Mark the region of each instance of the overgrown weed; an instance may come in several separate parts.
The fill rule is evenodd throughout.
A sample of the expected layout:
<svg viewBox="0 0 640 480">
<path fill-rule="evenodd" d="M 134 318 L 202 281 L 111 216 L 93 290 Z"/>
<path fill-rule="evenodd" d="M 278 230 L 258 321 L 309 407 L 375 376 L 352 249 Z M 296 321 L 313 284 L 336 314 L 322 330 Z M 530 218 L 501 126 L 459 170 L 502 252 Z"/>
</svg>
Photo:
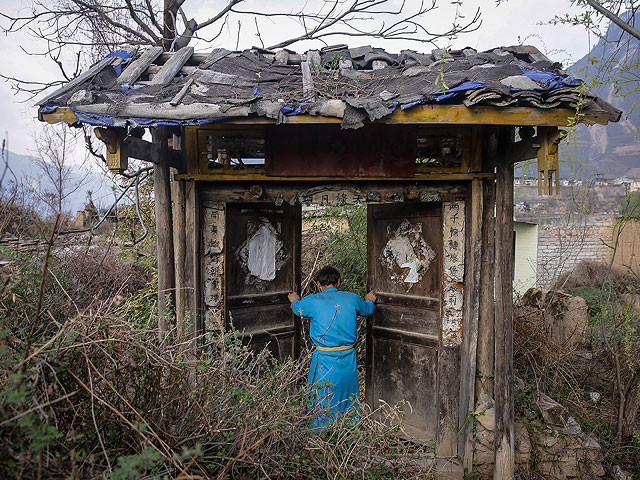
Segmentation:
<svg viewBox="0 0 640 480">
<path fill-rule="evenodd" d="M 587 303 L 588 323 L 582 342 L 574 343 L 572 349 L 558 342 L 552 333 L 553 319 L 544 318 L 554 314 L 547 306 L 541 305 L 539 310 L 516 309 L 514 317 L 514 370 L 532 390 L 544 392 L 563 405 L 578 422 L 586 434 L 596 437 L 602 447 L 607 466 L 619 465 L 640 475 L 640 444 L 634 434 L 640 426 L 638 405 L 640 401 L 640 314 L 633 310 L 626 299 L 625 294 L 637 294 L 640 290 L 640 284 L 634 275 L 614 269 L 608 273 L 608 265 L 591 262 L 582 262 L 571 272 L 559 279 L 556 285 L 562 285 L 574 295 L 583 297 Z M 591 400 L 592 391 L 600 395 L 597 401 Z"/>
<path fill-rule="evenodd" d="M 372 413 L 363 405 L 358 423 L 345 418 L 322 433 L 307 427 L 312 414 L 305 381 L 311 359 L 308 351 L 296 360 L 276 361 L 267 351 L 255 352 L 242 344 L 234 331 L 206 336 L 206 347 L 194 349 L 192 340 L 176 339 L 173 331 L 163 340 L 159 339 L 155 314 L 156 295 L 151 285 L 140 289 L 141 281 L 116 269 L 112 282 L 118 286 L 116 296 L 102 280 L 89 284 L 96 291 L 64 288 L 77 280 L 78 271 L 67 270 L 67 279 L 47 277 L 44 300 L 31 346 L 25 354 L 27 333 L 35 310 L 32 304 L 39 280 L 37 256 L 29 257 L 17 276 L 0 295 L 0 436 L 0 476 L 22 478 L 105 478 L 118 479 L 147 477 L 170 478 L 427 478 L 431 470 L 422 460 L 434 454 L 425 446 L 406 441 L 400 427 L 400 410 L 388 407 Z M 62 275 L 62 262 L 51 270 Z"/>
</svg>

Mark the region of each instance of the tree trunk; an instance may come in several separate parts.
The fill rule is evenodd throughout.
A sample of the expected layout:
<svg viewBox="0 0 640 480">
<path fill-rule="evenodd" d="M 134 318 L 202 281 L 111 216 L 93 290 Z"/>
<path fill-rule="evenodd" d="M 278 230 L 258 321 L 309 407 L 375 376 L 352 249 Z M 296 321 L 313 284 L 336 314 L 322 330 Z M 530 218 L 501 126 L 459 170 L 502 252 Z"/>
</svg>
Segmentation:
<svg viewBox="0 0 640 480">
<path fill-rule="evenodd" d="M 176 36 L 176 20 L 177 10 L 174 5 L 174 0 L 164 0 L 163 19 L 163 42 L 162 46 L 165 51 L 170 51 L 174 40 Z"/>
<path fill-rule="evenodd" d="M 636 369 L 635 373 L 629 381 L 625 394 L 624 412 L 622 418 L 622 437 L 624 440 L 632 438 L 635 431 L 636 420 L 640 404 L 640 369 Z"/>
</svg>

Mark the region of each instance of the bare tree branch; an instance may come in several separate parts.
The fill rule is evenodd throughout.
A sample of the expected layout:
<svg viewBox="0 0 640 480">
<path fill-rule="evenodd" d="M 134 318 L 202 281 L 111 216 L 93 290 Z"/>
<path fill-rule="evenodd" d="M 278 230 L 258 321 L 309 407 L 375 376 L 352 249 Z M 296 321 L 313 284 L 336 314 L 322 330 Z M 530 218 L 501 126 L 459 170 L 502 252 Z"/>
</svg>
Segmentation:
<svg viewBox="0 0 640 480">
<path fill-rule="evenodd" d="M 197 25 L 196 31 L 206 27 L 216 22 L 222 18 L 236 5 L 242 2 L 244 0 L 230 0 L 227 6 L 224 8 L 213 17 Z"/>
<path fill-rule="evenodd" d="M 622 29 L 631 35 L 640 40 L 640 31 L 638 30 L 628 23 L 624 21 L 618 16 L 613 13 L 609 10 L 605 8 L 594 0 L 585 0 L 587 4 L 617 25 Z"/>
<path fill-rule="evenodd" d="M 460 5 L 454 1 L 455 14 L 450 22 L 440 21 L 441 29 L 427 26 L 426 20 L 437 14 L 441 15 L 438 0 L 423 0 L 416 2 L 389 0 L 311 0 L 296 4 L 289 10 L 280 10 L 269 4 L 263 5 L 254 0 L 226 0 L 214 15 L 201 22 L 186 15 L 188 0 L 30 0 L 30 9 L 13 15 L 0 11 L 0 30 L 7 34 L 22 32 L 42 41 L 42 51 L 24 53 L 45 56 L 55 63 L 64 83 L 74 78 L 79 72 L 113 50 L 136 45 L 162 45 L 166 51 L 176 50 L 189 44 L 195 39 L 210 43 L 217 42 L 232 19 L 242 25 L 245 18 L 255 25 L 260 45 L 270 44 L 267 49 L 285 48 L 301 41 L 313 40 L 326 44 L 329 38 L 339 36 L 358 38 L 392 39 L 435 44 L 440 39 L 449 40 L 459 34 L 476 30 L 480 24 L 479 9 L 466 19 L 459 13 Z M 5 75 L 15 92 L 28 92 L 31 99 L 50 86 L 60 85 L 60 81 L 46 83 L 29 79 L 15 78 Z M 258 25 L 260 18 L 288 20 L 293 28 L 278 28 L 279 39 L 268 41 Z M 248 34 L 246 29 L 230 32 L 228 42 L 237 49 Z M 213 33 L 205 34 L 210 26 Z"/>
<path fill-rule="evenodd" d="M 145 22 L 143 22 L 137 14 L 133 5 L 130 0 L 125 0 L 130 13 L 131 17 L 135 22 L 137 24 L 152 38 L 157 45 L 161 45 L 161 40 L 149 27 Z"/>
</svg>

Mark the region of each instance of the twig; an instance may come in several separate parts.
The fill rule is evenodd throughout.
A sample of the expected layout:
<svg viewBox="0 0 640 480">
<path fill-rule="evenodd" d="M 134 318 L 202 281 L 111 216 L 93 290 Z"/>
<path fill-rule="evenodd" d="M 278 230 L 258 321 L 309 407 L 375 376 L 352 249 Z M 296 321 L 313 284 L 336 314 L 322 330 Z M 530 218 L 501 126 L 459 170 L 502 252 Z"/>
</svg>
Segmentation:
<svg viewBox="0 0 640 480">
<path fill-rule="evenodd" d="M 303 283 L 303 288 L 302 286 L 301 295 L 308 287 L 308 286 L 312 279 L 315 272 L 315 270 L 321 251 L 319 248 L 318 251 L 312 267 L 309 274 Z"/>
<path fill-rule="evenodd" d="M 153 169 L 153 167 L 144 167 L 139 170 L 133 175 L 123 175 L 135 179 L 128 185 L 126 185 L 121 193 L 107 211 L 96 224 L 90 227 L 82 229 L 66 230 L 59 232 L 59 234 L 82 233 L 88 232 L 92 232 L 99 227 L 113 210 L 121 199 L 125 196 L 126 192 L 134 185 L 136 180 L 138 176 Z"/>
<path fill-rule="evenodd" d="M 187 473 L 177 462 L 172 456 L 166 454 L 161 450 L 142 432 L 118 410 L 105 400 L 96 394 L 76 375 L 70 370 L 69 373 L 81 387 L 102 404 L 117 415 L 121 420 L 137 433 L 155 450 L 164 458 L 170 462 L 185 475 L 187 475 Z"/>
<path fill-rule="evenodd" d="M 65 332 L 67 326 L 71 325 L 74 322 L 80 317 L 78 315 L 71 320 L 67 321 L 63 324 L 55 335 L 44 344 L 27 357 L 17 364 L 14 370 L 18 370 L 29 361 L 44 351 L 61 335 Z"/>
<path fill-rule="evenodd" d="M 264 49 L 264 43 L 262 39 L 258 24 L 257 19 L 257 17 L 254 17 L 254 20 L 256 28 L 256 35 L 258 38 L 260 42 L 262 48 Z"/>
<path fill-rule="evenodd" d="M 236 47 L 235 46 L 236 51 L 237 51 L 239 47 L 239 43 L 241 30 L 241 22 L 242 21 L 238 20 L 238 32 L 237 36 Z"/>
<path fill-rule="evenodd" d="M 143 229 L 143 234 L 140 238 L 136 239 L 129 243 L 126 243 L 125 246 L 129 247 L 133 247 L 141 242 L 147 237 L 148 233 L 148 229 L 145 223 L 141 213 L 140 204 L 139 185 L 140 175 L 135 175 L 135 190 L 134 188 L 135 195 L 135 199 L 136 213 Z"/>
<path fill-rule="evenodd" d="M 27 337 L 27 342 L 23 358 L 28 358 L 33 336 L 36 329 L 38 319 L 41 312 L 44 289 L 49 262 L 51 250 L 52 249 L 58 226 L 60 218 L 60 212 L 56 216 L 52 231 L 48 242 L 42 272 L 38 296 L 38 302 L 30 331 Z M 24 365 L 26 368 L 26 361 Z"/>
<path fill-rule="evenodd" d="M 86 353 L 86 348 L 84 349 L 85 357 L 87 365 L 87 370 L 89 381 L 89 386 L 91 390 L 91 414 L 94 427 L 97 437 L 99 443 L 102 449 L 110 474 L 112 471 L 112 469 L 108 454 L 105 448 L 96 419 L 95 414 L 95 407 L 93 391 L 93 383 L 92 379 L 91 370 L 88 357 Z"/>
<path fill-rule="evenodd" d="M 25 411 L 24 411 L 17 415 L 0 423 L 0 426 L 4 426 L 34 411 L 47 407 L 64 400 L 73 396 L 79 392 L 73 391 L 54 400 L 49 401 L 43 404 L 37 405 Z"/>
<path fill-rule="evenodd" d="M 217 479 L 220 480 L 229 468 L 241 457 L 256 447 L 266 439 L 271 436 L 271 434 L 267 434 L 255 442 L 245 450 L 240 449 L 239 453 L 235 457 L 229 461 L 220 473 L 218 474 Z M 245 432 L 246 434 L 246 429 Z"/>
</svg>

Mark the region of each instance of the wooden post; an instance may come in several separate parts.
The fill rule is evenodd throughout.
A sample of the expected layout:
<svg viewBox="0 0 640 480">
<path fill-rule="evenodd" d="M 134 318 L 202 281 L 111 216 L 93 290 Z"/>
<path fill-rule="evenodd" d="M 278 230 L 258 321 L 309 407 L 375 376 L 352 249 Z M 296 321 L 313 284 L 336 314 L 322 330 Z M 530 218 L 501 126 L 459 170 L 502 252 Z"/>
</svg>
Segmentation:
<svg viewBox="0 0 640 480">
<path fill-rule="evenodd" d="M 513 136 L 513 128 L 503 128 L 498 142 L 498 162 L 496 176 L 496 228 L 495 263 L 495 384 L 494 388 L 495 398 L 495 454 L 494 480 L 504 480 L 513 478 L 515 469 L 514 408 L 513 375 L 513 293 L 512 289 L 513 267 L 513 189 L 514 175 L 513 166 L 509 161 L 509 151 Z"/>
<path fill-rule="evenodd" d="M 171 207 L 170 174 L 167 160 L 168 154 L 167 131 L 166 127 L 156 127 L 153 132 L 153 142 L 161 146 L 160 151 L 159 163 L 154 164 L 154 194 L 156 225 L 157 258 L 158 264 L 158 325 L 161 336 L 168 331 L 168 320 L 173 314 L 173 307 L 175 303 L 175 272 Z"/>
<path fill-rule="evenodd" d="M 478 332 L 479 305 L 477 292 L 480 281 L 480 272 L 482 248 L 483 188 L 481 179 L 474 179 L 471 184 L 471 191 L 470 206 L 467 213 L 468 236 L 467 249 L 465 257 L 463 339 L 462 359 L 460 377 L 460 392 L 459 429 L 463 433 L 459 438 L 459 444 L 458 451 L 463 454 L 463 464 L 465 471 L 471 472 L 473 457 L 473 444 L 472 431 L 473 423 L 470 415 L 475 407 L 476 354 L 477 350 Z"/>
<path fill-rule="evenodd" d="M 477 361 L 478 378 L 476 386 L 476 401 L 482 392 L 493 399 L 494 391 L 493 387 L 494 377 L 494 319 L 495 315 L 494 296 L 495 266 L 494 262 L 495 240 L 495 180 L 485 180 L 483 184 L 482 235 L 482 247 L 480 272 L 481 280 L 479 287 L 479 307 Z"/>
<path fill-rule="evenodd" d="M 185 270 L 185 281 L 184 285 L 185 295 L 185 331 L 190 335 L 192 339 L 195 339 L 200 332 L 198 306 L 199 308 L 199 294 L 200 290 L 198 286 L 200 282 L 199 243 L 199 221 L 200 209 L 197 185 L 196 181 L 187 181 L 185 187 L 185 245 L 186 245 L 184 266 Z M 193 346 L 198 346 L 194 340 Z"/>
<path fill-rule="evenodd" d="M 176 322 L 177 338 L 180 339 L 184 336 L 185 328 L 186 295 L 185 288 L 185 269 L 186 239 L 185 232 L 186 228 L 185 215 L 185 195 L 186 189 L 185 180 L 174 180 L 172 183 L 173 211 L 173 233 L 175 262 Z"/>
</svg>

